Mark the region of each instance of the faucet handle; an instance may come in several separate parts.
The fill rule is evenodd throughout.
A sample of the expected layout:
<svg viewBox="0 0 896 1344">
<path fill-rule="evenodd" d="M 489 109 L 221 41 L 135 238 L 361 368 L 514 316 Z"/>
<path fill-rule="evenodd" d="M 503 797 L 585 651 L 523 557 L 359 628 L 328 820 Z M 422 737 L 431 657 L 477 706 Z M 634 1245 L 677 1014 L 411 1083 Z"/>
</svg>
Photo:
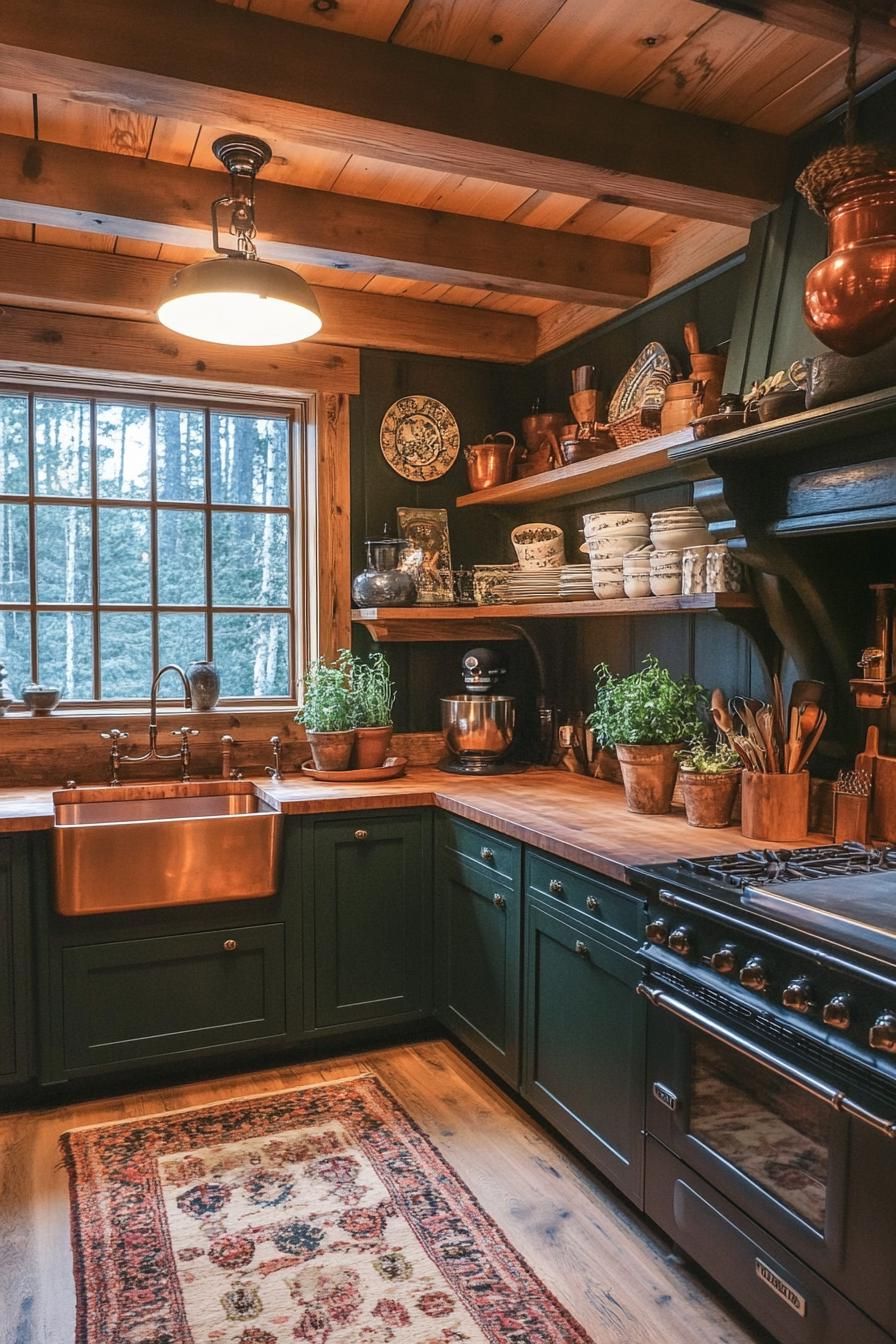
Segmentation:
<svg viewBox="0 0 896 1344">
<path fill-rule="evenodd" d="M 171 730 L 170 735 L 176 737 L 181 737 L 184 741 L 188 737 L 198 735 L 200 730 L 183 726 L 180 729 Z"/>
<path fill-rule="evenodd" d="M 99 734 L 102 739 L 111 741 L 114 744 L 129 740 L 129 734 L 125 731 L 114 728 L 107 732 L 102 732 Z"/>
</svg>

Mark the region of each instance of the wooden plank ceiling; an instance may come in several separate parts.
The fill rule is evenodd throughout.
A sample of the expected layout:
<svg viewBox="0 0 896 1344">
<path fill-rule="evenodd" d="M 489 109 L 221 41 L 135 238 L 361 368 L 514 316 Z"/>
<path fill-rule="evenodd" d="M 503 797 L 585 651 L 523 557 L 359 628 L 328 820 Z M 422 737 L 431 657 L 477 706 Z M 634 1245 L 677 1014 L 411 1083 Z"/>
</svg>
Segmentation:
<svg viewBox="0 0 896 1344">
<path fill-rule="evenodd" d="M 417 128 L 405 154 L 394 136 L 382 158 L 357 151 L 364 138 L 319 118 L 322 129 L 300 135 L 266 133 L 275 155 L 258 183 L 261 254 L 281 258 L 320 290 L 329 340 L 525 361 L 599 324 L 627 305 L 671 286 L 743 247 L 751 219 L 771 207 L 779 190 L 784 138 L 841 100 L 845 65 L 844 8 L 835 0 L 824 0 L 828 21 L 813 29 L 801 0 L 755 3 L 771 23 L 696 0 L 311 0 L 184 0 L 183 13 L 215 27 L 219 4 L 294 23 L 627 100 L 613 105 L 613 136 L 638 135 L 629 152 L 637 167 L 617 192 L 584 192 L 585 172 L 569 168 L 579 190 L 563 192 L 563 144 L 543 159 L 517 154 L 511 117 L 501 148 L 481 157 L 495 167 L 491 177 L 448 170 L 443 147 L 426 158 Z M 164 114 L 170 100 L 155 75 L 129 106 L 112 106 L 87 83 L 97 72 L 82 59 L 78 84 L 76 41 L 44 58 L 47 38 L 37 35 L 33 55 L 20 46 L 0 64 L 0 193 L 0 293 L 0 301 L 147 320 L 169 267 L 207 255 L 206 217 L 212 195 L 226 184 L 210 147 L 221 131 L 257 128 L 262 102 L 244 122 L 235 98 L 233 116 L 214 125 Z M 699 186 L 700 162 L 689 163 L 687 140 L 694 136 L 701 159 L 714 152 L 715 121 L 758 133 L 732 143 L 731 208 Z M 681 141 L 678 178 L 698 202 L 691 216 L 646 204 L 675 138 Z M 875 46 L 859 53 L 860 85 L 893 67 L 887 25 L 880 23 Z M 761 181 L 763 148 L 767 147 L 769 191 L 736 193 L 737 167 Z M 43 7 L 60 28 L 83 11 L 69 0 L 49 0 Z M 470 109 L 448 109 L 437 130 L 461 137 Z M 139 174 L 109 156 L 151 161 L 160 167 Z M 149 0 L 130 0 L 121 15 L 151 17 Z M 214 108 L 222 102 L 199 92 L 177 106 Z M 343 89 L 340 127 L 361 115 Z M 448 63 L 421 67 L 420 79 L 456 70 Z M 569 126 L 570 162 L 580 163 L 577 128 Z M 712 121 L 652 117 L 649 107 Z M 48 248 L 67 248 L 62 265 L 47 264 Z M 8 0 L 5 9 L 20 11 L 27 29 L 27 0 Z M 465 218 L 490 223 L 479 240 Z M 101 18 L 103 0 L 88 0 L 83 7 Z M 296 68 L 295 98 L 303 96 L 303 71 Z M 365 48 L 347 49 L 347 71 Z M 64 152 L 65 146 L 95 152 L 94 158 Z M 90 260 L 89 253 L 114 254 L 118 261 Z M 265 91 L 265 68 L 253 71 L 260 90 Z M 453 88 L 448 78 L 439 95 L 450 103 Z M 166 31 L 166 41 L 177 47 L 178 31 Z M 463 161 L 477 162 L 475 141 Z M 668 183 L 653 197 L 669 199 Z M 533 99 L 546 88 L 532 82 Z"/>
</svg>

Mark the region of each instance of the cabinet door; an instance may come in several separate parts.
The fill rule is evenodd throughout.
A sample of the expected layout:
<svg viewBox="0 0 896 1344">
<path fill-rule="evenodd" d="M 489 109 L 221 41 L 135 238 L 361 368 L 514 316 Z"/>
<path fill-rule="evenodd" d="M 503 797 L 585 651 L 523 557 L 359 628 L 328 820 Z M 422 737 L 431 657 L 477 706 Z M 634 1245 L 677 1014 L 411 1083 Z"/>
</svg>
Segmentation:
<svg viewBox="0 0 896 1344">
<path fill-rule="evenodd" d="M 21 1081 L 27 1076 L 29 1061 L 28 1036 L 30 1025 L 29 997 L 30 973 L 30 956 L 28 884 L 29 876 L 25 842 L 21 837 L 0 840 L 0 1085 Z"/>
<path fill-rule="evenodd" d="M 431 870 L 429 813 L 417 813 L 312 820 L 313 901 L 306 904 L 306 956 L 307 1024 L 312 1030 L 423 1016 L 431 1011 Z"/>
<path fill-rule="evenodd" d="M 645 1004 L 634 992 L 640 976 L 638 965 L 593 934 L 531 902 L 527 908 L 525 991 L 525 1048 L 523 1093 L 536 1109 L 639 1206 L 642 1200 L 645 1051 Z"/>
<path fill-rule="evenodd" d="M 65 1068 L 68 1072 L 117 1067 L 130 1062 L 204 1052 L 213 1048 L 252 1042 L 270 1044 L 285 1035 L 284 968 L 284 932 L 282 923 L 64 948 L 62 955 L 62 982 Z"/>
<path fill-rule="evenodd" d="M 519 1084 L 520 975 L 520 890 L 476 870 L 470 865 L 451 860 L 443 850 L 437 859 L 435 934 L 436 1004 L 437 1017 L 484 1062 L 515 1087 Z"/>
</svg>

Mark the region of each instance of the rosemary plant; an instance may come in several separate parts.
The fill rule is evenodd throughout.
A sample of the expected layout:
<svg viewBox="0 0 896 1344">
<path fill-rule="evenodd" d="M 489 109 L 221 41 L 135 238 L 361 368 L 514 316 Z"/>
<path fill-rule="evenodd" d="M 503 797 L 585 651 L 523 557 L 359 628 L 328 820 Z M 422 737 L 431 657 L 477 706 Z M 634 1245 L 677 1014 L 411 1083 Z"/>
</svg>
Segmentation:
<svg viewBox="0 0 896 1344">
<path fill-rule="evenodd" d="M 359 728 L 391 726 L 393 709 L 396 693 L 391 677 L 391 669 L 384 655 L 379 651 L 373 651 L 365 662 L 360 659 L 354 659 L 352 669 L 352 691 L 354 706 L 354 726 Z"/>
</svg>

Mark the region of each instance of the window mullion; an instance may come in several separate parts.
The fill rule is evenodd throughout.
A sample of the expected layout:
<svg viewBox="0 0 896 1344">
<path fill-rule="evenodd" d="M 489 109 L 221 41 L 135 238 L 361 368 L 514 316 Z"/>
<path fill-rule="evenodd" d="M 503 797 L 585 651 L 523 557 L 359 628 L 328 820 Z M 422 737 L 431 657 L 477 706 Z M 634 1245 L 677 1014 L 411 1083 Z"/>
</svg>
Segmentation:
<svg viewBox="0 0 896 1344">
<path fill-rule="evenodd" d="M 99 612 L 100 580 L 99 508 L 98 504 L 99 476 L 97 453 L 97 404 L 95 398 L 90 398 L 90 497 L 92 536 L 91 544 L 93 573 L 92 580 L 92 640 L 93 662 L 92 683 L 94 700 L 102 700 L 102 671 L 101 667 L 102 649 Z"/>
</svg>

